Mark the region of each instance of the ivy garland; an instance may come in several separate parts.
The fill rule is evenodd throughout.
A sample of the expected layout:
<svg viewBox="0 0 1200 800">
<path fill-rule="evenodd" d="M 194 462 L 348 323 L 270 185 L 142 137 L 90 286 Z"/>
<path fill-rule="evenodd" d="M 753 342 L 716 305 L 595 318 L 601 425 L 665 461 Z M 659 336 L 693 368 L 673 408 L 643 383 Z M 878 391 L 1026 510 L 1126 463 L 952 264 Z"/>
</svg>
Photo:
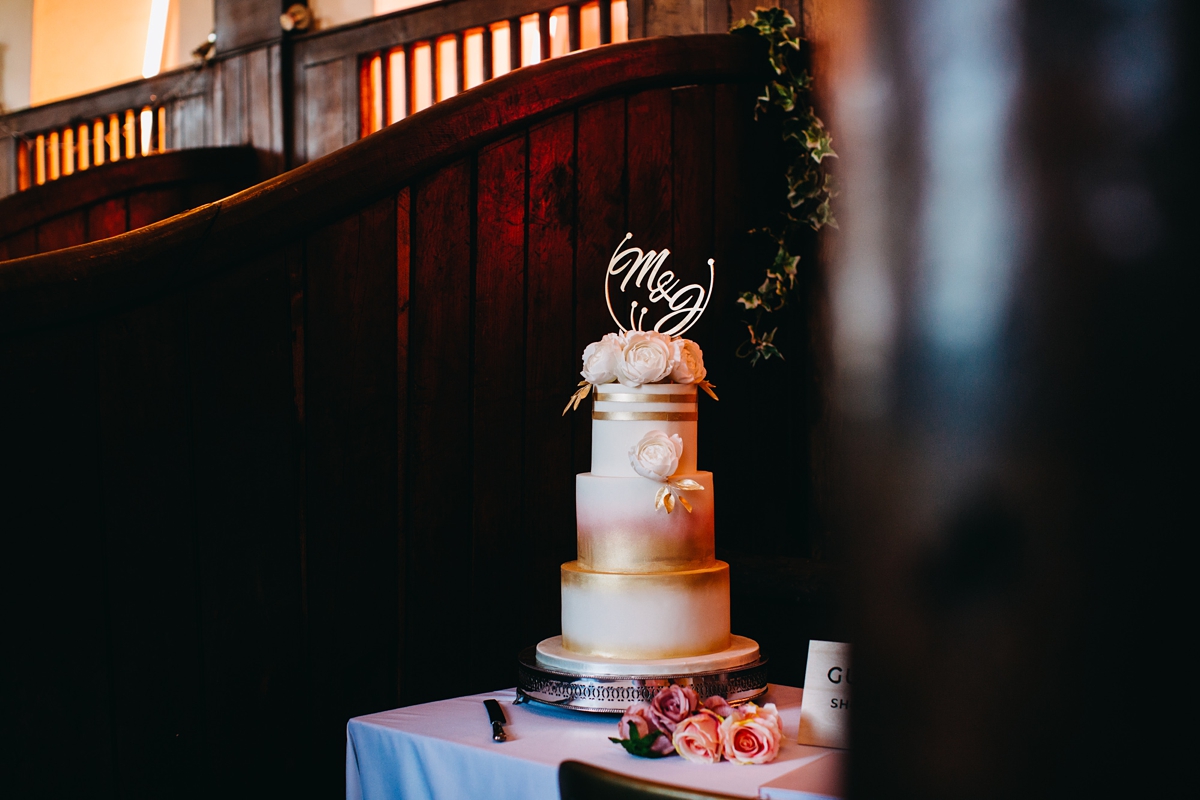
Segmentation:
<svg viewBox="0 0 1200 800">
<path fill-rule="evenodd" d="M 738 347 L 737 357 L 750 359 L 751 365 L 774 356 L 784 358 L 774 342 L 778 324 L 768 330 L 769 316 L 797 303 L 796 276 L 800 256 L 791 253 L 796 241 L 806 228 L 817 231 L 826 226 L 838 227 L 830 206 L 834 191 L 823 159 L 837 156 L 831 146 L 831 137 L 807 100 L 814 80 L 800 62 L 800 40 L 789 35 L 788 30 L 795 27 L 795 21 L 786 10 L 779 8 L 754 10 L 750 21 L 741 20 L 730 29 L 732 33 L 762 40 L 766 44 L 769 62 L 775 75 L 755 104 L 755 120 L 775 109 L 782 113 L 781 130 L 786 167 L 787 203 L 777 227 L 754 229 L 751 233 L 769 236 L 777 245 L 776 254 L 763 282 L 756 290 L 742 293 L 737 300 L 746 310 L 755 312 L 753 320 L 746 322 L 750 338 Z"/>
</svg>

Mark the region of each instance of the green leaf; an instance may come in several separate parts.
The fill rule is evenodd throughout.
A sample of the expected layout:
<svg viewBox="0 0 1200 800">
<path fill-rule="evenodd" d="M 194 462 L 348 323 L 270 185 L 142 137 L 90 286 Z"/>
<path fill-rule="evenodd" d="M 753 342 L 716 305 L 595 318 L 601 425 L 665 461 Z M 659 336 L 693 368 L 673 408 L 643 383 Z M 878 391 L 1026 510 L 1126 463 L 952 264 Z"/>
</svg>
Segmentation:
<svg viewBox="0 0 1200 800">
<path fill-rule="evenodd" d="M 651 747 L 656 739 L 664 735 L 661 731 L 651 731 L 644 738 L 640 735 L 635 725 L 629 725 L 630 738 L 625 740 L 614 737 L 609 737 L 610 741 L 621 745 L 626 751 L 632 755 L 645 758 L 662 758 L 675 753 L 660 753 L 652 750 Z"/>
</svg>

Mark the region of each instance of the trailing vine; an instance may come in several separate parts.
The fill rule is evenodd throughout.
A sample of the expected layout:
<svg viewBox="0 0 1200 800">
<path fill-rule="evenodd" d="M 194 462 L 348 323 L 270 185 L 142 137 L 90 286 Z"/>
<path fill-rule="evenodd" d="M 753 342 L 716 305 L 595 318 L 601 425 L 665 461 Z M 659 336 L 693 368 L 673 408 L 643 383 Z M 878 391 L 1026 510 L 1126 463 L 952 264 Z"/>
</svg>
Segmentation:
<svg viewBox="0 0 1200 800">
<path fill-rule="evenodd" d="M 731 33 L 759 39 L 765 43 L 774 78 L 765 86 L 755 105 L 755 120 L 774 112 L 779 116 L 785 165 L 784 174 L 788 191 L 779 223 L 773 227 L 754 229 L 750 233 L 768 236 L 777 246 L 773 262 L 766 270 L 765 280 L 756 290 L 741 293 L 737 300 L 746 310 L 754 312 L 752 320 L 746 322 L 750 338 L 738 347 L 737 357 L 749 358 L 752 365 L 775 356 L 784 357 L 774 342 L 779 325 L 770 323 L 773 315 L 798 302 L 796 279 L 800 256 L 794 253 L 801 233 L 809 229 L 817 231 L 826 226 L 838 227 L 830 206 L 834 191 L 823 161 L 836 155 L 831 146 L 831 136 L 808 102 L 813 80 L 802 62 L 799 40 L 787 32 L 795 26 L 795 21 L 786 10 L 779 8 L 753 10 L 751 19 L 739 21 L 731 28 Z"/>
</svg>

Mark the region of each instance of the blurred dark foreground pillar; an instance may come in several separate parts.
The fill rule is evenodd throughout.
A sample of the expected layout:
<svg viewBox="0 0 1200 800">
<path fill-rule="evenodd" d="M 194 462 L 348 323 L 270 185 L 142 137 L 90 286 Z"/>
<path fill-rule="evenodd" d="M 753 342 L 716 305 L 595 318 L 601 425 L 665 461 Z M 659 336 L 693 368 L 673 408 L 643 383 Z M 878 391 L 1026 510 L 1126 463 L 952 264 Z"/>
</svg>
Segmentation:
<svg viewBox="0 0 1200 800">
<path fill-rule="evenodd" d="M 837 258 L 830 275 L 839 469 L 837 506 L 852 580 L 847 596 L 856 645 L 851 789 L 857 797 L 1139 797 L 1170 789 L 1189 757 L 1192 670 L 1178 669 L 1173 654 L 1194 635 L 1195 623 L 1182 621 L 1195 525 L 1183 521 L 1195 498 L 1191 420 L 1196 404 L 1187 376 L 1196 372 L 1192 300 L 1183 278 L 1195 271 L 1197 215 L 1197 9 L 1194 1 L 864 0 L 839 44 L 857 53 L 855 67 L 835 75 L 833 94 L 844 190 Z"/>
</svg>

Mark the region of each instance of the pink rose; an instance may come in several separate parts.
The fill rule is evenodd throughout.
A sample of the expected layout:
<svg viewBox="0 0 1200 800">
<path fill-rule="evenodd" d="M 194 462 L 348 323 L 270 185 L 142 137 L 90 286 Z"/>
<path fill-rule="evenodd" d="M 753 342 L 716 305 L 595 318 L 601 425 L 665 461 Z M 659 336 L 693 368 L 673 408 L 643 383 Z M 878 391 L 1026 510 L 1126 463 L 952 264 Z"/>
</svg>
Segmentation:
<svg viewBox="0 0 1200 800">
<path fill-rule="evenodd" d="M 721 718 L 711 711 L 703 709 L 677 724 L 673 737 L 675 752 L 687 760 L 699 763 L 717 763 L 722 758 Z"/>
<path fill-rule="evenodd" d="M 649 719 L 658 729 L 670 736 L 675 732 L 677 724 L 692 714 L 698 707 L 698 698 L 693 688 L 671 685 L 661 689 L 651 702 L 649 712 Z"/>
<path fill-rule="evenodd" d="M 726 700 L 726 699 L 718 695 L 713 695 L 704 701 L 703 706 L 723 718 L 729 716 L 733 713 L 733 709 Z"/>
<path fill-rule="evenodd" d="M 644 737 L 653 730 L 657 730 L 650 721 L 648 713 L 650 709 L 650 704 L 646 702 L 638 702 L 628 707 L 618 723 L 618 737 L 624 741 L 630 738 L 629 730 L 631 725 L 637 729 L 639 737 Z"/>
<path fill-rule="evenodd" d="M 721 725 L 722 752 L 725 758 L 738 764 L 763 764 L 774 760 L 778 754 L 782 737 L 782 727 L 776 707 L 772 703 L 760 708 L 749 702 L 743 707 L 735 709 L 732 715 L 725 718 Z"/>
</svg>

